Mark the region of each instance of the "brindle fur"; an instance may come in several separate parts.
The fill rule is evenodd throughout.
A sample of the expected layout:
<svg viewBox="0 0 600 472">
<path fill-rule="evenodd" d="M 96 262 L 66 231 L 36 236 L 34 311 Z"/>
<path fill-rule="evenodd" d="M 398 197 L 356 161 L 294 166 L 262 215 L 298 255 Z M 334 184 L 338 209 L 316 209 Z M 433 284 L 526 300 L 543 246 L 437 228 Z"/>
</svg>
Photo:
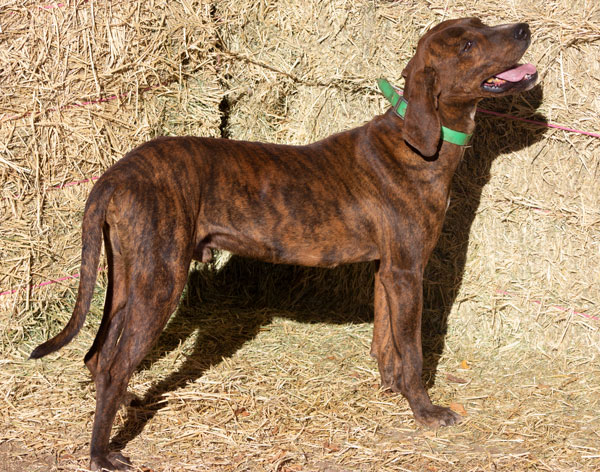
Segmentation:
<svg viewBox="0 0 600 472">
<path fill-rule="evenodd" d="M 303 147 L 195 137 L 162 137 L 139 146 L 110 168 L 96 183 L 88 199 L 83 220 L 81 278 L 77 300 L 71 320 L 60 334 L 38 347 L 31 356 L 37 359 L 64 346 L 77 334 L 89 309 L 103 238 L 108 262 L 108 286 L 102 323 L 85 361 L 97 387 L 97 403 L 91 442 L 91 469 L 127 469 L 129 461 L 118 453 L 109 453 L 110 430 L 132 373 L 150 349 L 176 307 L 185 284 L 191 259 L 209 260 L 213 249 L 223 249 L 241 255 L 273 262 L 329 267 L 348 262 L 379 261 L 375 282 L 374 332 L 371 353 L 377 360 L 383 386 L 405 395 L 418 422 L 433 427 L 456 424 L 461 418 L 449 409 L 432 404 L 422 382 L 421 320 L 423 271 L 440 234 L 449 196 L 450 182 L 465 149 L 440 140 L 440 125 L 471 134 L 476 105 L 482 97 L 496 95 L 482 90 L 481 82 L 517 63 L 530 43 L 529 28 L 523 24 L 488 27 L 475 18 L 447 21 L 430 30 L 419 42 L 416 53 L 403 72 L 408 108 L 404 121 L 391 110 L 364 125 Z M 475 45 L 466 53 L 461 46 L 468 38 Z M 533 83 L 507 91 L 511 93 L 531 87 Z"/>
</svg>

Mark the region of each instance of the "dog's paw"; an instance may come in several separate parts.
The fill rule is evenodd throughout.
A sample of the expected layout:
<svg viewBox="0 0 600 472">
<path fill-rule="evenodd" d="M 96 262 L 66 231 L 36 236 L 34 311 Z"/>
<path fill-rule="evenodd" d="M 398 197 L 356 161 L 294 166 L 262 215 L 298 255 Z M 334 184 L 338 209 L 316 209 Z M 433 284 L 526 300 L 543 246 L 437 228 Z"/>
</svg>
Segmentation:
<svg viewBox="0 0 600 472">
<path fill-rule="evenodd" d="M 419 423 L 430 428 L 435 429 L 440 427 L 456 425 L 462 422 L 463 420 L 461 416 L 449 408 L 433 405 L 428 406 L 430 407 L 424 408 L 417 412 L 414 412 L 415 420 Z"/>
<path fill-rule="evenodd" d="M 105 456 L 91 457 L 90 470 L 101 472 L 104 471 L 124 471 L 131 470 L 132 464 L 130 460 L 119 452 L 112 452 Z"/>
</svg>

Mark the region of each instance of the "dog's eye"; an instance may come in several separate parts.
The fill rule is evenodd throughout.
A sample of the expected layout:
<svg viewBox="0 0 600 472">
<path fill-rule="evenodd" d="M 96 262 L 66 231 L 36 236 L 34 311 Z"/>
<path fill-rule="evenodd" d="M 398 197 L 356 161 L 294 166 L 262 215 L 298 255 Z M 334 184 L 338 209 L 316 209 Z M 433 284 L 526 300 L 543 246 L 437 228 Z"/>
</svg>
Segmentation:
<svg viewBox="0 0 600 472">
<path fill-rule="evenodd" d="M 467 40 L 463 45 L 461 52 L 464 53 L 468 52 L 472 47 L 474 43 L 473 41 L 469 40 Z"/>
</svg>

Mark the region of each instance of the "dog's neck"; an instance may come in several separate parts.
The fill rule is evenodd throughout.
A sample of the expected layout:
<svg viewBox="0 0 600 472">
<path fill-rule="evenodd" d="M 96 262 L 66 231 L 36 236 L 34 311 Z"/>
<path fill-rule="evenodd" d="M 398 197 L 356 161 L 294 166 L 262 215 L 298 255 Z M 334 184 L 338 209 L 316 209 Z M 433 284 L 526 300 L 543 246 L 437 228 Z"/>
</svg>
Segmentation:
<svg viewBox="0 0 600 472">
<path fill-rule="evenodd" d="M 472 134 L 475 128 L 475 117 L 477 106 L 479 99 L 475 99 L 462 101 L 445 101 L 440 97 L 438 104 L 438 109 L 442 125 L 457 131 L 467 134 Z"/>
</svg>

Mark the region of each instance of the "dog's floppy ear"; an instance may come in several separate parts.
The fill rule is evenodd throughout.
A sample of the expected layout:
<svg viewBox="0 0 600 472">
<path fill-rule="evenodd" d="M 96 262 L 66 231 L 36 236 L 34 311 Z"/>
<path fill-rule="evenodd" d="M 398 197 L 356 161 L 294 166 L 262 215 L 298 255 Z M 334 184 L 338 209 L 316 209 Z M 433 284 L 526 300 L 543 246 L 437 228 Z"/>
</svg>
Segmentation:
<svg viewBox="0 0 600 472">
<path fill-rule="evenodd" d="M 433 157 L 438 150 L 441 136 L 441 124 L 438 111 L 438 97 L 441 92 L 437 75 L 433 68 L 420 65 L 414 56 L 406 66 L 402 73 L 406 80 L 405 85 L 405 97 L 408 103 L 404 119 L 403 132 L 403 139 L 425 157 Z"/>
</svg>

